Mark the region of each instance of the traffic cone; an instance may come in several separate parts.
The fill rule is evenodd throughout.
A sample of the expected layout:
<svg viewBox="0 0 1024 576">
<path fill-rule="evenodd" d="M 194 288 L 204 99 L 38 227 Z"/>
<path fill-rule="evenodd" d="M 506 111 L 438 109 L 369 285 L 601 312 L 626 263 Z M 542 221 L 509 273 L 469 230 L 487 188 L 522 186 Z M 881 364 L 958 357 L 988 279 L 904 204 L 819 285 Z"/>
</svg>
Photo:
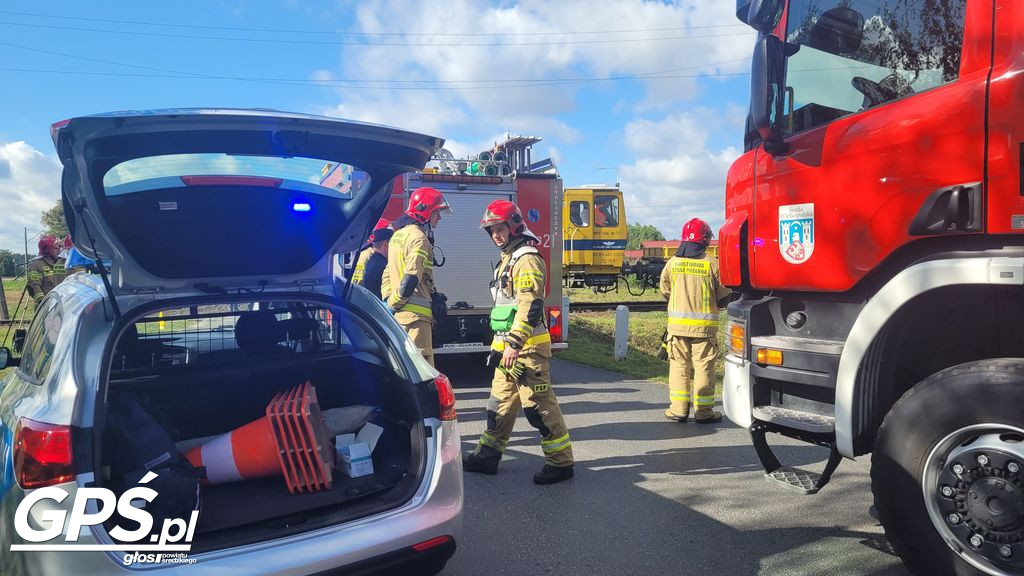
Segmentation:
<svg viewBox="0 0 1024 576">
<path fill-rule="evenodd" d="M 263 477 L 283 475 L 290 493 L 331 489 L 333 453 L 316 397 L 315 388 L 308 382 L 276 396 L 267 406 L 265 416 L 193 448 L 184 455 L 194 466 L 206 468 L 206 484 L 220 484 Z"/>
</svg>

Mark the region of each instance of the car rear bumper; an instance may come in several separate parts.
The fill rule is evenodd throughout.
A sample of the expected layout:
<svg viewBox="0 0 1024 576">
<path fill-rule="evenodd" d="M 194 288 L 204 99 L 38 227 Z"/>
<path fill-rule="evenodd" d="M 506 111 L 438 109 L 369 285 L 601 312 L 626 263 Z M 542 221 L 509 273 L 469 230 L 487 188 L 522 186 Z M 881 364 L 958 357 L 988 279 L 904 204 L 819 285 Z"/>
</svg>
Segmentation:
<svg viewBox="0 0 1024 576">
<path fill-rule="evenodd" d="M 454 539 L 449 539 L 442 544 L 420 551 L 412 547 L 382 555 L 341 568 L 318 573 L 314 576 L 405 576 L 409 574 L 429 574 L 440 571 L 456 550 L 456 543 Z"/>
<path fill-rule="evenodd" d="M 18 563 L 25 566 L 28 574 L 71 576 L 101 574 L 134 574 L 187 575 L 214 573 L 242 573 L 249 575 L 370 574 L 373 566 L 386 569 L 412 562 L 443 562 L 454 552 L 455 544 L 462 536 L 463 485 L 459 436 L 455 422 L 435 422 L 435 442 L 429 444 L 433 464 L 427 471 L 428 479 L 411 500 L 393 510 L 340 525 L 255 544 L 188 556 L 195 564 L 174 563 L 142 564 L 127 561 L 130 552 L 74 551 L 3 552 L 24 555 Z M 441 537 L 449 537 L 451 541 L 416 553 L 413 547 Z M 76 544 L 97 544 L 90 531 L 84 529 Z M 37 523 L 30 515 L 30 523 Z"/>
</svg>

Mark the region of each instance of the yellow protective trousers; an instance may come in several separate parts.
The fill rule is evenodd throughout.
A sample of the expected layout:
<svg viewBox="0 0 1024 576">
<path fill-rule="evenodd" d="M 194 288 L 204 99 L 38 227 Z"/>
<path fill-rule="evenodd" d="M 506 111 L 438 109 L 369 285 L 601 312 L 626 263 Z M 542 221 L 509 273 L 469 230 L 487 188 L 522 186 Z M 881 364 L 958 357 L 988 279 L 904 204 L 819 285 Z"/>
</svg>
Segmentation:
<svg viewBox="0 0 1024 576">
<path fill-rule="evenodd" d="M 502 371 L 496 369 L 487 406 L 487 428 L 481 436 L 475 453 L 479 454 L 482 447 L 487 446 L 503 454 L 515 425 L 520 404 L 530 424 L 539 431 L 546 464 L 561 467 L 571 466 L 574 462 L 569 434 L 551 382 L 548 358 L 536 353 L 521 354 L 518 360 L 524 364 L 523 375 L 516 381 L 511 380 Z"/>
<path fill-rule="evenodd" d="M 431 322 L 426 320 L 416 319 L 410 322 L 400 318 L 399 322 L 405 330 L 416 347 L 427 362 L 434 367 L 434 360 L 432 340 L 432 330 L 433 326 Z"/>
<path fill-rule="evenodd" d="M 666 414 L 680 417 L 688 415 L 691 399 L 696 408 L 694 417 L 698 420 L 712 418 L 715 401 L 715 363 L 718 357 L 717 343 L 715 337 L 705 338 L 678 336 L 669 336 L 668 349 L 670 365 L 669 372 L 669 387 L 670 405 Z"/>
</svg>

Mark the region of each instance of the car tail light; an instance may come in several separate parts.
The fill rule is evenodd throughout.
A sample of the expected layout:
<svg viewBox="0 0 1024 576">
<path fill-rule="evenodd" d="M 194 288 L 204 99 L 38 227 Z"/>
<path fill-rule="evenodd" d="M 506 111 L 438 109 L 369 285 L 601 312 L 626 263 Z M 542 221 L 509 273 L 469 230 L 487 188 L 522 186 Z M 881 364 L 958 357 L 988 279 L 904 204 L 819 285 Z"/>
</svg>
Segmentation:
<svg viewBox="0 0 1024 576">
<path fill-rule="evenodd" d="M 72 464 L 71 431 L 69 426 L 56 425 L 38 422 L 22 417 L 18 422 L 15 433 L 13 456 L 13 465 L 16 479 L 19 486 L 24 489 L 33 489 L 67 482 L 74 479 Z"/>
<path fill-rule="evenodd" d="M 422 552 L 445 544 L 452 540 L 452 537 L 446 535 L 438 537 L 416 544 L 412 546 L 413 550 L 417 552 Z"/>
<path fill-rule="evenodd" d="M 552 342 L 562 342 L 563 340 L 562 311 L 560 307 L 549 307 L 547 310 L 549 331 Z"/>
<path fill-rule="evenodd" d="M 450 381 L 444 374 L 439 374 L 435 381 L 440 409 L 440 419 L 443 421 L 456 421 L 455 396 Z"/>
</svg>

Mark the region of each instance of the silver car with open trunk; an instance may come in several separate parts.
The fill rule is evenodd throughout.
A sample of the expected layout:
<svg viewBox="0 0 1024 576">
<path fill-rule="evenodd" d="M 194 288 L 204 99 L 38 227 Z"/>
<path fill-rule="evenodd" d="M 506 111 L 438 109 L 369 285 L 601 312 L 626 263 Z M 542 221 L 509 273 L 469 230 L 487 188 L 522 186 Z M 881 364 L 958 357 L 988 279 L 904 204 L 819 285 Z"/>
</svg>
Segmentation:
<svg viewBox="0 0 1024 576">
<path fill-rule="evenodd" d="M 9 367 L 0 383 L 0 571 L 3 575 L 172 573 L 307 574 L 432 573 L 442 569 L 462 535 L 463 483 L 453 393 L 447 378 L 426 364 L 380 300 L 348 282 L 339 257 L 359 249 L 390 198 L 392 178 L 423 167 L 444 141 L 388 127 L 264 110 L 165 110 L 85 116 L 56 124 L 51 131 L 63 170 L 63 204 L 74 244 L 87 256 L 111 261 L 109 272 L 74 274 L 48 294 L 18 346 L 20 357 L 0 348 L 0 365 Z M 168 540 L 157 521 L 149 533 L 135 509 L 147 510 L 154 519 L 181 518 L 189 533 Z M 186 545 L 188 565 L 173 556 L 146 556 L 165 542 Z M 161 493 L 148 501 L 119 496 L 144 484 Z M 149 450 L 160 454 L 131 472 L 132 458 Z M 108 491 L 119 499 L 115 512 L 98 493 Z M 41 496 L 54 486 L 68 495 L 61 500 Z"/>
</svg>

